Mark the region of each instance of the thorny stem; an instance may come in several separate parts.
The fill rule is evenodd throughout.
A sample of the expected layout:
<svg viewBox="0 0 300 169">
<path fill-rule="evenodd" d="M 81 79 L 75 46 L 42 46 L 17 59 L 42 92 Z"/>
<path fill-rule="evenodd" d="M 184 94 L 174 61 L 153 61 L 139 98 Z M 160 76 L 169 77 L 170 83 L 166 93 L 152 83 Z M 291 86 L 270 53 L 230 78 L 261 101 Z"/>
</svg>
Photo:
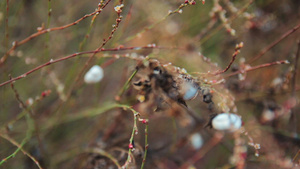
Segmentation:
<svg viewBox="0 0 300 169">
<path fill-rule="evenodd" d="M 296 31 L 300 28 L 300 23 L 297 24 L 299 25 L 297 25 L 290 30 L 283 34 L 280 38 L 276 40 L 266 47 L 260 51 L 260 53 L 254 57 L 251 58 L 248 63 L 253 63 L 253 62 L 261 57 L 272 48 L 275 46 L 284 39 L 288 37 L 290 35 Z"/>
<path fill-rule="evenodd" d="M 288 64 L 290 63 L 286 60 L 279 60 L 281 61 L 270 62 L 272 63 L 267 63 L 252 67 L 249 68 L 244 70 L 240 70 L 226 75 L 223 77 L 225 78 L 235 75 L 251 71 L 258 69 L 267 67 L 275 65 L 284 64 Z"/>
<path fill-rule="evenodd" d="M 77 24 L 81 21 L 89 17 L 101 12 L 103 10 L 101 9 L 102 10 L 97 10 L 89 14 L 84 15 L 83 17 L 79 19 L 74 22 L 63 26 L 51 28 L 40 30 L 37 32 L 32 34 L 26 38 L 20 41 L 14 41 L 13 45 L 4 55 L 0 60 L 0 65 L 2 65 L 6 60 L 10 54 L 12 52 L 18 47 L 25 43 L 26 43 L 31 40 L 43 34 L 54 31 L 58 30 L 62 30 L 68 28 Z"/>
<path fill-rule="evenodd" d="M 80 55 L 89 54 L 98 53 L 106 51 L 119 51 L 132 50 L 149 49 L 153 48 L 162 49 L 175 49 L 173 48 L 162 47 L 152 46 L 143 46 L 141 47 L 130 47 L 105 49 L 101 48 L 103 49 L 92 51 L 87 51 L 75 53 L 55 60 L 51 59 L 51 60 L 41 65 L 36 67 L 25 73 L 17 77 L 11 79 L 0 84 L 0 87 L 5 85 L 7 84 L 23 78 L 28 77 L 26 76 L 44 67 L 48 66 L 52 64 L 66 60 Z"/>
</svg>

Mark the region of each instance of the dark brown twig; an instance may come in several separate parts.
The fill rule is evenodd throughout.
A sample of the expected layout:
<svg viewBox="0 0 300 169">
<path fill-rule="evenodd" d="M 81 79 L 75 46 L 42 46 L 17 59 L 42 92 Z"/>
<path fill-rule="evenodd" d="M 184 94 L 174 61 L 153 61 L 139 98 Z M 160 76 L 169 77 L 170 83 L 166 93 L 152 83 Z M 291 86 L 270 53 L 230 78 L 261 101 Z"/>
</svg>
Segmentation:
<svg viewBox="0 0 300 169">
<path fill-rule="evenodd" d="M 58 59 L 53 60 L 53 59 L 23 74 L 17 77 L 11 79 L 7 81 L 0 84 L 0 87 L 15 81 L 26 77 L 28 75 L 44 67 L 48 66 L 52 64 L 66 60 L 77 56 L 87 54 L 98 53 L 106 51 L 119 51 L 132 50 L 149 49 L 155 48 L 160 49 L 176 49 L 172 47 L 166 47 L 148 46 L 143 46 L 141 47 L 129 47 L 119 48 L 103 49 L 103 48 L 99 50 L 91 51 L 80 52 L 69 55 Z"/>
<path fill-rule="evenodd" d="M 21 107 L 23 109 L 28 112 L 28 113 L 30 117 L 33 121 L 36 134 L 36 136 L 38 140 L 40 149 L 41 149 L 41 152 L 44 152 L 42 146 L 42 141 L 40 137 L 39 127 L 37 121 L 35 120 L 34 113 L 32 110 L 33 109 L 28 108 L 24 102 L 22 101 L 18 92 L 15 88 L 13 82 L 11 83 L 11 87 L 15 94 L 15 96 Z M 10 78 L 11 80 L 11 77 Z"/>
<path fill-rule="evenodd" d="M 280 38 L 273 42 L 269 45 L 263 49 L 261 51 L 259 54 L 249 60 L 249 63 L 253 63 L 253 62 L 261 57 L 272 48 L 275 46 L 284 39 L 296 31 L 300 28 L 300 23 L 297 24 L 299 25 L 297 25 L 290 30 L 283 34 Z"/>
<path fill-rule="evenodd" d="M 229 69 L 235 60 L 236 56 L 240 53 L 240 50 L 243 46 L 243 42 L 242 42 L 238 44 L 237 43 L 235 50 L 235 51 L 232 56 L 232 58 L 228 66 L 223 70 L 222 71 L 220 70 L 212 74 L 214 75 L 218 75 L 224 73 L 229 70 Z"/>
<path fill-rule="evenodd" d="M 290 102 L 294 102 L 297 103 L 296 92 L 296 81 L 298 66 L 298 61 L 300 53 L 300 42 L 298 39 L 297 46 L 297 52 L 295 58 L 294 68 L 292 73 L 291 84 L 291 96 L 289 100 Z M 297 120 L 296 111 L 294 107 L 295 106 L 292 106 L 291 111 L 290 121 L 291 129 L 294 133 L 297 133 Z"/>
<path fill-rule="evenodd" d="M 242 73 L 248 72 L 251 71 L 258 69 L 267 67 L 275 65 L 284 64 L 288 64 L 290 63 L 286 60 L 279 60 L 281 61 L 277 61 L 269 63 L 262 64 L 257 66 L 251 67 L 245 70 L 242 70 L 231 73 L 224 76 L 224 78 L 228 77 Z"/>
<path fill-rule="evenodd" d="M 88 17 L 93 16 L 93 15 L 101 13 L 102 9 L 106 6 L 103 6 L 102 8 L 93 12 L 89 14 L 84 15 L 83 17 L 79 19 L 74 22 L 63 26 L 51 28 L 46 29 L 38 30 L 38 32 L 32 34 L 26 38 L 20 41 L 15 41 L 13 42 L 13 46 L 8 50 L 0 60 L 0 65 L 2 65 L 6 60 L 10 54 L 12 52 L 18 47 L 39 36 L 46 33 L 58 30 L 62 30 L 68 28 L 77 24 Z"/>
<path fill-rule="evenodd" d="M 298 40 L 298 47 L 297 52 L 295 57 L 294 66 L 292 78 L 291 83 L 292 87 L 291 85 L 292 91 L 292 96 L 295 97 L 296 93 L 295 87 L 296 85 L 296 81 L 298 66 L 298 62 L 300 55 L 300 40 Z"/>
</svg>

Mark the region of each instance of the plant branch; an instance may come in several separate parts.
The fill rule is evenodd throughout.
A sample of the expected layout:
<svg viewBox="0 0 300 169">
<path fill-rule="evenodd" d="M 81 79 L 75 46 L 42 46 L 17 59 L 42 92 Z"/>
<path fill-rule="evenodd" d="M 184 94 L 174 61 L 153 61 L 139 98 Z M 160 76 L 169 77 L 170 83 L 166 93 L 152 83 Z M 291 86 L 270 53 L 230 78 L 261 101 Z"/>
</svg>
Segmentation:
<svg viewBox="0 0 300 169">
<path fill-rule="evenodd" d="M 226 75 L 223 77 L 225 78 L 235 75 L 251 71 L 258 69 L 267 67 L 275 65 L 284 64 L 289 64 L 289 61 L 285 60 L 279 60 L 281 61 L 270 62 L 272 63 L 267 63 L 252 67 L 248 68 L 244 70 L 240 70 Z"/>
<path fill-rule="evenodd" d="M 53 31 L 62 30 L 68 28 L 77 24 L 88 17 L 101 13 L 102 9 L 106 6 L 105 5 L 100 9 L 95 11 L 89 14 L 84 15 L 83 17 L 79 19 L 74 22 L 63 26 L 51 28 L 44 29 L 43 26 L 40 30 L 39 27 L 37 32 L 32 34 L 26 38 L 20 41 L 15 41 L 13 42 L 13 46 L 8 50 L 0 60 L 0 65 L 2 65 L 6 60 L 11 53 L 12 52 L 18 47 L 37 37 L 46 33 L 52 32 Z"/>
<path fill-rule="evenodd" d="M 288 37 L 290 35 L 296 31 L 300 28 L 300 23 L 297 24 L 299 25 L 297 25 L 290 30 L 283 34 L 280 38 L 276 40 L 266 47 L 260 51 L 261 52 L 254 57 L 249 60 L 249 63 L 253 63 L 253 62 L 261 57 L 267 52 L 275 46 L 284 39 Z"/>
<path fill-rule="evenodd" d="M 222 71 L 220 70 L 212 74 L 214 75 L 218 75 L 224 73 L 229 70 L 229 69 L 235 60 L 236 56 L 240 53 L 240 50 L 243 46 L 243 42 L 242 42 L 238 44 L 237 43 L 235 50 L 235 51 L 232 56 L 232 58 L 228 66 L 223 70 Z"/>
<path fill-rule="evenodd" d="M 17 77 L 11 79 L 0 84 L 0 87 L 15 81 L 26 77 L 28 75 L 44 67 L 48 66 L 52 64 L 66 60 L 80 55 L 98 53 L 108 51 L 119 51 L 132 50 L 149 49 L 155 48 L 160 49 L 175 49 L 172 47 L 168 48 L 168 47 L 147 46 L 143 46 L 141 47 L 133 47 L 115 48 L 107 49 L 101 48 L 100 50 L 88 51 L 80 52 L 69 55 L 55 60 L 51 59 L 51 60 L 41 65 L 36 67 L 25 73 Z"/>
</svg>

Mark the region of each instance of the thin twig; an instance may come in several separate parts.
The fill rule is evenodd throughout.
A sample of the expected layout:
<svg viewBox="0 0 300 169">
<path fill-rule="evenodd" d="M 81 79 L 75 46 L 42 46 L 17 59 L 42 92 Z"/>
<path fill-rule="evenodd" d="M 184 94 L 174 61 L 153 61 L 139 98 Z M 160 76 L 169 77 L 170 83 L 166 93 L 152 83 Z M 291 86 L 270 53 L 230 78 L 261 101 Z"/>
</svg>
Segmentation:
<svg viewBox="0 0 300 169">
<path fill-rule="evenodd" d="M 42 169 L 41 165 L 39 164 L 38 160 L 34 159 L 36 158 L 34 157 L 22 148 L 26 142 L 28 140 L 25 140 L 26 138 L 23 140 L 21 144 L 18 143 L 13 139 L 6 135 L 4 135 L 0 133 L 0 136 L 8 141 L 17 147 L 19 148 L 12 154 L 4 159 L 2 159 L 1 163 L 0 161 L 0 165 L 5 162 L 10 158 L 14 157 L 20 150 L 27 156 L 36 164 L 39 169 Z"/>
<path fill-rule="evenodd" d="M 39 146 L 40 148 L 42 153 L 44 152 L 43 150 L 42 143 L 39 132 L 39 127 L 37 121 L 35 120 L 34 113 L 32 110 L 33 109 L 28 108 L 24 102 L 22 101 L 18 92 L 15 88 L 13 83 L 11 83 L 11 87 L 15 94 L 15 96 L 21 107 L 23 109 L 28 112 L 29 116 L 32 120 L 34 125 L 34 127 L 36 134 L 37 140 L 38 138 Z"/>
<path fill-rule="evenodd" d="M 75 87 L 75 86 L 78 82 L 82 76 L 84 72 L 87 68 L 88 66 L 94 58 L 98 51 L 101 51 L 104 46 L 108 43 L 111 38 L 112 40 L 112 38 L 114 34 L 117 30 L 122 20 L 121 14 L 122 10 L 122 8 L 119 9 L 121 10 L 116 11 L 117 13 L 116 25 L 115 25 L 110 34 L 108 38 L 106 39 L 104 39 L 103 43 L 99 46 L 91 56 L 90 55 L 88 59 L 85 63 L 81 70 L 76 77 L 74 81 L 69 88 L 69 89 L 66 95 L 67 96 L 66 99 L 67 101 L 70 97 L 72 92 Z M 105 6 L 109 5 L 107 4 L 112 0 L 109 0 L 103 5 Z M 120 5 L 121 7 L 121 2 L 123 1 L 120 1 Z"/>
<path fill-rule="evenodd" d="M 296 89 L 295 91 L 296 87 L 295 89 L 296 84 L 296 80 L 298 68 L 298 62 L 300 55 L 300 40 L 298 40 L 298 47 L 297 52 L 295 57 L 294 66 L 292 78 L 291 82 L 292 88 L 291 86 L 292 90 L 292 96 L 295 97 L 296 95 Z"/>
<path fill-rule="evenodd" d="M 168 17 L 173 14 L 178 13 L 179 13 L 180 9 L 181 10 L 189 4 L 184 3 L 182 4 L 181 4 L 178 8 L 173 11 L 169 11 L 167 15 L 166 15 L 161 19 L 154 23 L 146 27 L 136 34 L 127 38 L 126 38 L 124 42 L 126 42 L 130 41 L 135 38 L 140 36 L 144 33 L 152 29 L 158 25 Z"/>
<path fill-rule="evenodd" d="M 284 64 L 288 64 L 290 63 L 286 60 L 279 60 L 281 61 L 270 62 L 272 63 L 267 63 L 252 67 L 249 68 L 244 70 L 240 70 L 226 75 L 223 77 L 225 78 L 239 74 L 251 71 L 258 69 L 267 67 L 275 65 Z"/>
<path fill-rule="evenodd" d="M 133 113 L 134 117 L 134 123 L 130 139 L 129 140 L 129 145 L 128 156 L 126 161 L 122 167 L 123 168 L 127 168 L 132 161 L 132 155 L 131 151 L 135 150 L 134 149 L 134 135 L 138 134 L 137 121 L 137 120 L 141 122 L 146 125 L 145 128 L 145 151 L 142 164 L 141 167 L 141 169 L 143 169 L 143 168 L 145 164 L 147 154 L 148 146 L 148 119 L 144 119 L 140 118 L 140 116 L 139 112 L 138 112 L 129 106 L 124 105 L 120 105 L 118 106 L 125 108 L 123 109 L 128 109 Z"/>
<path fill-rule="evenodd" d="M 80 42 L 79 47 L 79 51 L 83 51 L 82 50 L 89 36 L 91 31 L 94 24 L 94 22 L 96 18 L 100 13 L 96 13 L 92 18 L 90 24 L 90 25 L 87 31 L 85 37 L 84 35 L 84 39 Z M 103 6 L 101 5 L 105 5 L 104 7 L 107 5 L 103 4 L 100 3 L 102 2 L 101 0 L 98 6 L 98 9 L 96 10 L 101 10 L 102 7 L 103 9 Z"/>
<path fill-rule="evenodd" d="M 247 62 L 251 64 L 252 63 L 256 60 L 260 58 L 261 57 L 272 48 L 275 46 L 284 39 L 288 37 L 290 35 L 296 31 L 300 28 L 300 23 L 297 24 L 299 25 L 297 25 L 290 30 L 283 34 L 280 38 L 276 40 L 266 47 L 260 51 L 260 53 L 256 55 L 257 56 L 251 58 L 251 59 Z"/>
<path fill-rule="evenodd" d="M 117 100 L 121 98 L 122 94 L 128 89 L 129 85 L 129 84 L 138 71 L 138 69 L 136 69 L 131 75 L 122 88 L 118 93 L 117 97 L 115 98 L 119 98 Z"/>
<path fill-rule="evenodd" d="M 89 14 L 84 15 L 83 17 L 79 19 L 74 22 L 63 26 L 51 28 L 40 30 L 38 30 L 38 32 L 32 34 L 26 38 L 20 41 L 15 41 L 13 42 L 13 46 L 8 50 L 0 60 L 0 65 L 1 65 L 5 62 L 7 58 L 10 54 L 12 52 L 18 47 L 25 43 L 26 43 L 31 40 L 43 34 L 54 31 L 61 30 L 68 28 L 77 24 L 81 21 L 87 18 L 88 17 L 92 16 L 96 14 L 101 13 L 101 12 L 104 7 L 102 9 L 98 10 L 95 11 Z"/>
<path fill-rule="evenodd" d="M 145 123 L 145 148 L 144 155 L 141 167 L 141 169 L 143 169 L 146 161 L 147 153 L 149 145 L 148 144 L 148 123 L 149 122 Z"/>
<path fill-rule="evenodd" d="M 294 162 L 299 155 L 300 154 L 300 150 L 298 150 L 298 151 L 295 156 L 294 156 L 292 161 Z"/>
<path fill-rule="evenodd" d="M 129 146 L 128 155 L 127 159 L 125 163 L 122 167 L 123 168 L 127 168 L 128 166 L 132 161 L 132 156 L 131 158 L 132 154 L 131 151 L 135 150 L 134 149 L 134 135 L 138 133 L 137 123 L 137 119 L 139 115 L 139 113 L 135 111 L 135 110 L 130 107 L 126 107 L 130 110 L 131 110 L 134 116 L 134 122 L 132 131 L 131 136 L 129 140 Z M 126 108 L 125 106 L 124 108 Z"/>
<path fill-rule="evenodd" d="M 220 70 L 212 74 L 214 75 L 218 75 L 224 73 L 228 70 L 229 70 L 229 69 L 235 60 L 236 56 L 240 53 L 240 50 L 243 46 L 243 42 L 242 42 L 238 44 L 237 43 L 235 50 L 235 51 L 232 56 L 232 58 L 229 64 L 224 70 L 220 71 Z"/>
<path fill-rule="evenodd" d="M 9 28 L 8 24 L 9 12 L 9 0 L 6 0 L 6 9 L 5 24 L 5 47 L 6 51 L 8 49 L 9 37 Z"/>
<path fill-rule="evenodd" d="M 131 47 L 117 48 L 105 49 L 103 48 L 99 50 L 89 51 L 80 52 L 69 55 L 55 60 L 51 59 L 51 60 L 41 65 L 36 67 L 25 73 L 17 77 L 11 79 L 0 84 L 0 87 L 15 81 L 26 77 L 30 74 L 42 68 L 58 62 L 59 62 L 75 57 L 81 55 L 94 53 L 98 53 L 106 51 L 119 51 L 132 50 L 149 49 L 155 48 L 160 49 L 176 49 L 172 47 L 170 48 L 166 47 L 148 46 L 143 46 L 141 47 Z"/>
<path fill-rule="evenodd" d="M 27 122 L 29 127 L 27 131 L 26 136 L 22 141 L 21 144 L 18 143 L 13 139 L 7 135 L 2 133 L 0 133 L 0 137 L 4 138 L 5 139 L 17 147 L 18 147 L 12 154 L 5 158 L 0 161 L 0 165 L 1 165 L 9 159 L 15 157 L 15 156 L 20 150 L 27 156 L 37 165 L 39 169 L 42 169 L 41 165 L 39 163 L 33 156 L 23 149 L 23 147 L 30 138 L 31 138 L 32 134 L 32 129 L 33 127 L 31 125 L 30 119 L 27 115 Z"/>
<path fill-rule="evenodd" d="M 44 59 L 48 59 L 50 54 L 49 50 L 50 40 L 50 34 L 48 31 L 46 34 L 45 50 L 45 55 Z M 48 9 L 47 20 L 46 29 L 48 29 L 50 25 L 51 19 L 51 14 L 52 10 L 51 5 L 51 0 L 48 0 Z"/>
<path fill-rule="evenodd" d="M 291 84 L 291 90 L 292 90 L 291 94 L 291 98 L 288 100 L 291 102 L 295 101 L 297 104 L 296 89 L 296 84 L 297 80 L 296 80 L 298 68 L 298 61 L 300 53 L 300 42 L 298 39 L 297 48 L 297 52 L 295 58 L 294 64 L 294 68 L 292 73 Z M 296 111 L 294 107 L 292 107 L 291 110 L 291 115 L 289 121 L 290 119 L 291 130 L 295 133 L 297 133 L 297 120 Z"/>
<path fill-rule="evenodd" d="M 224 26 L 224 24 L 221 24 L 213 30 L 212 31 L 211 33 L 206 35 L 206 36 L 203 37 L 197 36 L 197 39 L 202 38 L 200 42 L 200 44 L 204 44 L 207 40 L 211 39 L 212 36 L 220 31 Z M 242 13 L 247 10 L 249 6 L 253 3 L 253 0 L 251 0 L 241 9 L 233 16 L 228 20 L 228 23 L 232 22 L 235 19 L 239 16 L 241 16 Z"/>
</svg>

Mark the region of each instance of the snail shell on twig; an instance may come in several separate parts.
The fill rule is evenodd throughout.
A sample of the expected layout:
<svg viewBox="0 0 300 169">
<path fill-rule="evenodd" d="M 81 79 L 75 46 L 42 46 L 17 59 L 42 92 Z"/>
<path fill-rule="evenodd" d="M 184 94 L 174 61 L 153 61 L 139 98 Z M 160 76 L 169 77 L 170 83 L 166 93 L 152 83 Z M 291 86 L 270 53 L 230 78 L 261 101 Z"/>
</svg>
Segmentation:
<svg viewBox="0 0 300 169">
<path fill-rule="evenodd" d="M 222 113 L 220 114 L 219 114 L 212 119 L 212 127 L 217 130 L 226 131 L 230 131 L 232 132 L 237 130 L 241 128 L 242 124 L 242 122 L 241 117 L 235 114 L 227 113 Z"/>
<path fill-rule="evenodd" d="M 99 66 L 97 65 L 93 65 L 95 66 L 91 67 L 89 71 L 85 74 L 84 79 L 85 83 L 90 84 L 96 83 L 102 80 L 102 79 L 104 75 L 103 69 Z"/>
</svg>

